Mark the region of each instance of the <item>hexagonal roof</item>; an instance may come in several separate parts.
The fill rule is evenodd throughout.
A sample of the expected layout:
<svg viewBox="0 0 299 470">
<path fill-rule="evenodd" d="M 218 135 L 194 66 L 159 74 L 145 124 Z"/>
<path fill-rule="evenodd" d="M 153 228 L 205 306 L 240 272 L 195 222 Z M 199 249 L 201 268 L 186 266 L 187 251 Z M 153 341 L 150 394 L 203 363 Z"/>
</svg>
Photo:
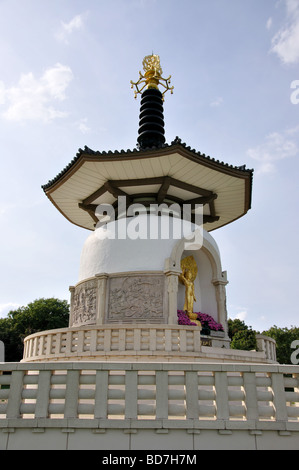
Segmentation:
<svg viewBox="0 0 299 470">
<path fill-rule="evenodd" d="M 101 152 L 92 150 L 87 147 L 79 150 L 75 158 L 57 176 L 42 187 L 48 197 L 58 210 L 71 222 L 86 229 L 94 230 L 96 222 L 95 209 L 101 203 L 112 204 L 117 212 L 117 196 L 126 196 L 128 204 L 138 202 L 145 205 L 154 204 L 189 204 L 193 207 L 197 204 L 204 204 L 204 229 L 211 231 L 230 223 L 246 214 L 251 207 L 252 185 L 253 170 L 229 165 L 209 157 L 187 146 L 177 137 L 171 144 L 164 144 L 158 148 Z"/>
</svg>

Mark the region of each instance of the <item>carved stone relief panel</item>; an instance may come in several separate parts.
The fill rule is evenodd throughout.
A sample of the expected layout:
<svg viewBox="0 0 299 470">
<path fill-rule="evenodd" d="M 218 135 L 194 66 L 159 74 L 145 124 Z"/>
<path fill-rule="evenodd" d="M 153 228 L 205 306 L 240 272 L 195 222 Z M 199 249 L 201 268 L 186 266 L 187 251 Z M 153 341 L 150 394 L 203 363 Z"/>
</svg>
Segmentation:
<svg viewBox="0 0 299 470">
<path fill-rule="evenodd" d="M 117 322 L 124 323 L 164 323 L 167 315 L 167 289 L 165 289 L 165 278 L 164 274 L 145 274 L 138 274 L 113 277 L 109 279 L 108 309 L 106 321 L 109 323 Z"/>
<path fill-rule="evenodd" d="M 73 295 L 72 316 L 72 324 L 71 326 L 88 324 L 92 324 L 96 323 L 96 316 L 97 294 L 97 279 L 93 279 L 84 282 L 76 287 Z"/>
</svg>

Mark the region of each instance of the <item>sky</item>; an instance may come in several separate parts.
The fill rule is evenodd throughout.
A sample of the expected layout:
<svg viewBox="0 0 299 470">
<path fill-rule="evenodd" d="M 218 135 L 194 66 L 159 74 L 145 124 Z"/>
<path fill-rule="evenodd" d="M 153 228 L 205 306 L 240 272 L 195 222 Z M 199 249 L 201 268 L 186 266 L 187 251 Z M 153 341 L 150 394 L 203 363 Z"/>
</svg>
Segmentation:
<svg viewBox="0 0 299 470">
<path fill-rule="evenodd" d="M 171 75 L 175 94 L 166 96 L 164 107 L 166 138 L 168 144 L 178 135 L 188 146 L 225 163 L 254 169 L 252 208 L 244 217 L 212 233 L 220 249 L 223 270 L 228 271 L 227 308 L 229 318 L 239 318 L 256 330 L 263 331 L 274 325 L 281 327 L 299 326 L 298 303 L 299 279 L 298 222 L 299 118 L 299 0 L 93 0 L 0 0 L 0 259 L 0 317 L 5 317 L 8 312 L 42 297 L 53 297 L 69 300 L 69 286 L 77 283 L 81 250 L 89 232 L 68 222 L 50 202 L 40 187 L 56 176 L 75 156 L 80 147 L 103 151 L 136 148 L 138 128 L 139 104 L 130 87 L 130 80 L 137 81 L 144 56 L 154 53 L 159 55 L 164 76 Z"/>
</svg>

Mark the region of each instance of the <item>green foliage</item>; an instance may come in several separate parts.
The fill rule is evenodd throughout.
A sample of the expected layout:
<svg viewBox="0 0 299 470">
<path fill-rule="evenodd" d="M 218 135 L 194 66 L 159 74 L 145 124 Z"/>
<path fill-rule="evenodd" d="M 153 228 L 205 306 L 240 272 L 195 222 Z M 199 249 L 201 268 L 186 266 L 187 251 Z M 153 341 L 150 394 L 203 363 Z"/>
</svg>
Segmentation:
<svg viewBox="0 0 299 470">
<path fill-rule="evenodd" d="M 247 326 L 244 322 L 238 319 L 233 320 L 229 319 L 228 322 L 228 332 L 230 339 L 231 337 L 231 342 L 230 347 L 233 349 L 246 350 L 250 351 L 251 350 L 257 350 L 256 333 L 252 328 Z"/>
<path fill-rule="evenodd" d="M 5 343 L 5 360 L 8 362 L 17 362 L 21 360 L 23 356 L 23 342 L 25 337 L 36 332 L 59 328 L 67 327 L 69 319 L 69 306 L 67 301 L 54 298 L 46 299 L 42 298 L 30 303 L 26 306 L 10 312 L 6 318 L 0 320 L 0 339 Z"/>
<path fill-rule="evenodd" d="M 278 364 L 291 364 L 291 357 L 293 350 L 291 347 L 292 342 L 299 339 L 299 328 L 294 326 L 290 328 L 280 328 L 275 325 L 268 330 L 261 333 L 272 338 L 276 341 L 276 351 Z M 236 319 L 234 320 L 228 319 L 228 332 L 231 339 L 231 349 L 252 350 L 257 349 L 256 338 L 256 331 L 252 330 L 252 328 L 247 326 L 243 321 Z"/>
<path fill-rule="evenodd" d="M 290 329 L 286 328 L 280 328 L 275 325 L 268 330 L 261 333 L 272 338 L 276 340 L 276 345 L 277 361 L 281 364 L 291 364 L 291 355 L 294 350 L 291 347 L 291 343 L 295 340 L 299 340 L 299 328 L 292 326 Z"/>
<path fill-rule="evenodd" d="M 234 334 L 232 341 L 231 342 L 231 348 L 234 349 L 251 351 L 252 350 L 257 350 L 256 332 L 250 329 L 246 329 L 238 331 Z"/>
<path fill-rule="evenodd" d="M 248 326 L 242 321 L 238 319 L 233 319 L 235 320 L 229 319 L 228 320 L 228 334 L 231 340 L 237 332 L 241 331 L 248 330 Z"/>
</svg>

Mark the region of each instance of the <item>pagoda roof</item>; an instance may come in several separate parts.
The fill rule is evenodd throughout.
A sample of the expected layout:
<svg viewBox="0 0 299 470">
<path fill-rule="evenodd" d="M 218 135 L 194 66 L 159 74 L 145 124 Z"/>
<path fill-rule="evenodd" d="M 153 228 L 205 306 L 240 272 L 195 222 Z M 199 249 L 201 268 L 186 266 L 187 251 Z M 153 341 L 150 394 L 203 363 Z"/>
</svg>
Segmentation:
<svg viewBox="0 0 299 470">
<path fill-rule="evenodd" d="M 94 151 L 85 146 L 84 150 L 79 149 L 75 158 L 54 178 L 42 187 L 47 196 L 55 206 L 70 222 L 87 229 L 94 230 L 97 220 L 94 209 L 101 203 L 112 204 L 117 209 L 117 198 L 122 195 L 127 197 L 130 203 L 139 202 L 143 204 L 154 203 L 204 205 L 204 230 L 211 231 L 230 223 L 246 214 L 251 207 L 252 185 L 253 170 L 246 169 L 245 165 L 237 166 L 226 164 L 190 148 L 177 137 L 171 144 L 164 144 L 153 148 L 113 151 Z"/>
</svg>

